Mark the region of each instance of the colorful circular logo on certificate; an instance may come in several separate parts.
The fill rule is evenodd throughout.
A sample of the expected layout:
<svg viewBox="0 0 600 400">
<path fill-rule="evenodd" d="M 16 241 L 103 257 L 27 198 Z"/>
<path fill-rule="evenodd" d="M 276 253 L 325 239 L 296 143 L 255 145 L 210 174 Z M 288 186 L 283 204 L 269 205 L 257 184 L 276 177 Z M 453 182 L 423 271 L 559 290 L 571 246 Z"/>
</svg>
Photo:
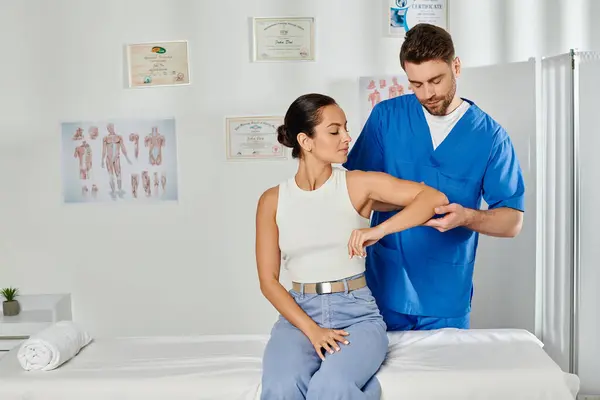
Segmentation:
<svg viewBox="0 0 600 400">
<path fill-rule="evenodd" d="M 395 6 L 401 9 L 405 9 L 411 6 L 414 1 L 415 0 L 395 0 Z"/>
<path fill-rule="evenodd" d="M 153 53 L 162 54 L 166 53 L 166 49 L 162 47 L 156 46 L 154 48 L 153 46 L 151 50 Z"/>
</svg>

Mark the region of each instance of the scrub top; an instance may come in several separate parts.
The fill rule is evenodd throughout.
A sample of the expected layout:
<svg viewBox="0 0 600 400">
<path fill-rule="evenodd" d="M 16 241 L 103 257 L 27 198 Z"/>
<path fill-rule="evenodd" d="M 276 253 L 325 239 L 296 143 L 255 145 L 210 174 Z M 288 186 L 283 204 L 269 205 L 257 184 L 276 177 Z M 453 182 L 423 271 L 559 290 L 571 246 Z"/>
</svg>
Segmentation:
<svg viewBox="0 0 600 400">
<path fill-rule="evenodd" d="M 490 209 L 506 207 L 524 211 L 524 179 L 512 142 L 504 129 L 470 100 L 462 99 L 471 105 L 439 146 L 434 149 L 432 139 L 422 106 L 413 93 L 381 102 L 373 109 L 344 166 L 347 170 L 357 170 L 385 172 L 399 178 L 424 183 L 443 192 L 451 203 L 457 203 L 468 208 L 479 209 L 483 198 Z M 367 280 L 380 308 L 410 315 L 449 318 L 465 316 L 471 309 L 473 271 L 479 234 L 462 226 L 446 232 L 440 232 L 430 227 L 418 226 L 383 238 L 374 245 L 367 248 Z M 396 212 L 374 212 L 371 222 L 374 226 L 393 216 Z"/>
</svg>

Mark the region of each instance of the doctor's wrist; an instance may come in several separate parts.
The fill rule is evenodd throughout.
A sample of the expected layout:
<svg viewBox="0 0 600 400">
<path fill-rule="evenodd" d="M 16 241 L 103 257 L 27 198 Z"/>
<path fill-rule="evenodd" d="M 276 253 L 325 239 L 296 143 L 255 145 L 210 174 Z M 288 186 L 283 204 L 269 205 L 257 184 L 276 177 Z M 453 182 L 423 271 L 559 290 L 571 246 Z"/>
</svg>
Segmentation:
<svg viewBox="0 0 600 400">
<path fill-rule="evenodd" d="M 466 227 L 470 227 L 471 226 L 477 221 L 478 217 L 479 211 L 474 209 L 464 207 L 464 214 L 462 226 Z"/>
</svg>

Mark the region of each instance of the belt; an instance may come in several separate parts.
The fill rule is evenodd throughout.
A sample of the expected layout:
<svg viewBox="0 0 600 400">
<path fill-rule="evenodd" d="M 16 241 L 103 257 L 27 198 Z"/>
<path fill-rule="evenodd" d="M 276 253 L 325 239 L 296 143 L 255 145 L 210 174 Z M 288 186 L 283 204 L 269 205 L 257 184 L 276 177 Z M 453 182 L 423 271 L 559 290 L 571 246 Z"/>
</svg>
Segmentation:
<svg viewBox="0 0 600 400">
<path fill-rule="evenodd" d="M 307 283 L 303 284 L 304 288 L 303 292 L 307 294 L 326 294 L 344 292 L 346 289 L 343 281 L 337 281 L 335 282 L 329 282 Z M 363 276 L 357 278 L 345 281 L 347 282 L 348 291 L 350 291 L 362 288 L 366 286 L 366 278 Z M 293 291 L 302 292 L 302 284 L 297 282 L 293 282 Z"/>
</svg>

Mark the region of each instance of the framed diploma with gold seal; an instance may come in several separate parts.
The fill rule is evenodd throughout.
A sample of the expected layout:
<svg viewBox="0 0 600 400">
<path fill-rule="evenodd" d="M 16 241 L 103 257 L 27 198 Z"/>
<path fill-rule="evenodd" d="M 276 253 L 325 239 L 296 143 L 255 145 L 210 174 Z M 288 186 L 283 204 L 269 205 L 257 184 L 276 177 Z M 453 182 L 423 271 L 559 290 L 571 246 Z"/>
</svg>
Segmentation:
<svg viewBox="0 0 600 400">
<path fill-rule="evenodd" d="M 284 118 L 277 116 L 249 116 L 245 117 L 230 117 L 226 118 L 226 144 L 227 150 L 226 157 L 228 161 L 243 160 L 285 160 L 288 158 L 286 150 L 277 140 L 277 129 L 283 122 Z"/>
<path fill-rule="evenodd" d="M 305 17 L 273 18 L 261 17 L 259 18 L 253 18 L 253 61 L 257 62 L 276 61 L 315 61 L 315 19 L 311 17 Z"/>
<path fill-rule="evenodd" d="M 185 85 L 190 84 L 190 73 L 189 68 L 188 45 L 188 41 L 166 41 L 164 42 L 158 42 L 134 44 L 127 45 L 127 67 L 129 87 L 132 88 Z"/>
</svg>

